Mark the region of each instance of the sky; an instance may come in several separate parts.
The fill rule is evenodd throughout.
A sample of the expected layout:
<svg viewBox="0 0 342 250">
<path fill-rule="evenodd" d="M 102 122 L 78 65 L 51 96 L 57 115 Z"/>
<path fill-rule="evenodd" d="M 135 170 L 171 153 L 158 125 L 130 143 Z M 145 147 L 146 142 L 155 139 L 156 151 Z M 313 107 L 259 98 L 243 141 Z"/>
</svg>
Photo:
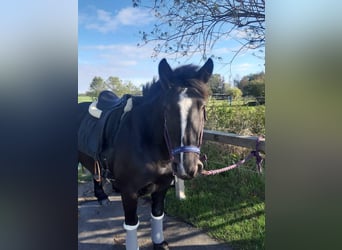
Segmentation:
<svg viewBox="0 0 342 250">
<path fill-rule="evenodd" d="M 157 71 L 159 62 L 162 58 L 166 58 L 172 68 L 191 63 L 200 66 L 204 64 L 200 55 L 174 60 L 172 56 L 165 54 L 160 54 L 157 58 L 152 57 L 153 49 L 153 43 L 138 47 L 137 44 L 143 42 L 138 31 L 149 31 L 156 21 L 149 11 L 143 8 L 133 8 L 131 0 L 118 1 L 98 0 L 83 0 L 78 2 L 78 93 L 84 93 L 89 90 L 89 86 L 92 80 L 95 76 L 99 76 L 106 80 L 110 76 L 114 76 L 118 77 L 125 82 L 129 81 L 138 86 L 146 83 L 158 76 Z M 243 53 L 236 58 L 233 63 L 231 69 L 224 63 L 214 60 L 214 73 L 222 75 L 227 83 L 231 83 L 235 79 L 239 79 L 244 76 L 253 73 L 257 73 L 265 70 L 264 63 L 264 59 L 260 59 L 248 53 Z M 229 61 L 235 55 L 233 51 L 238 48 L 238 44 L 232 40 L 228 39 L 219 43 L 214 48 L 214 53 L 226 59 L 225 63 Z"/>
</svg>

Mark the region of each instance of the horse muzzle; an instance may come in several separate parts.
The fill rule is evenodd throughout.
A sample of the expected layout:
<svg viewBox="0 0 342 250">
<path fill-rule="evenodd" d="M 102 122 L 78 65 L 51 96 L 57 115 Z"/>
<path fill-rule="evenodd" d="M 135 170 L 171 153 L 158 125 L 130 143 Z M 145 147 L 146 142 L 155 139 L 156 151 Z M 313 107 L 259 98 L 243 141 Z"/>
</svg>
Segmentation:
<svg viewBox="0 0 342 250">
<path fill-rule="evenodd" d="M 172 167 L 174 174 L 175 175 L 179 178 L 185 180 L 189 180 L 197 176 L 197 174 L 202 172 L 203 168 L 203 163 L 197 158 L 198 159 L 191 160 L 189 163 L 185 161 L 185 163 L 183 160 L 183 163 L 176 160 L 177 161 L 173 161 L 172 166 Z"/>
</svg>

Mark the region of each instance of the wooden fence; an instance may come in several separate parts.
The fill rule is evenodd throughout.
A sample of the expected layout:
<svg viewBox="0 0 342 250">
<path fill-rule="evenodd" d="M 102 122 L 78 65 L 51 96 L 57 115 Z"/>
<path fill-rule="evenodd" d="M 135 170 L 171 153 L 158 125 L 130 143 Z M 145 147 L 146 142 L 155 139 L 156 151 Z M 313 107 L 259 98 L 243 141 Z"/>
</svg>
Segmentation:
<svg viewBox="0 0 342 250">
<path fill-rule="evenodd" d="M 218 142 L 220 143 L 243 147 L 253 149 L 254 149 L 255 151 L 258 138 L 257 136 L 243 136 L 230 133 L 208 130 L 204 130 L 203 140 L 210 141 Z M 175 176 L 175 181 L 176 197 L 179 199 L 184 199 L 186 198 L 185 193 L 184 180 L 179 179 Z M 259 145 L 258 150 L 264 153 L 265 153 L 265 140 L 263 139 L 259 141 Z"/>
</svg>

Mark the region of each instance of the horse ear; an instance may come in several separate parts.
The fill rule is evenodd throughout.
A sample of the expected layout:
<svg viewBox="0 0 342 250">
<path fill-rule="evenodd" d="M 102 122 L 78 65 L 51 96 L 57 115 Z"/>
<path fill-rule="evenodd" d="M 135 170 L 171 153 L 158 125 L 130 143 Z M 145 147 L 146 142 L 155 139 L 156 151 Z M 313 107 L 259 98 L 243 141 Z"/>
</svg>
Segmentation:
<svg viewBox="0 0 342 250">
<path fill-rule="evenodd" d="M 198 72 L 198 75 L 199 79 L 205 83 L 207 83 L 213 72 L 213 66 L 214 68 L 213 61 L 210 57 L 203 66 L 202 66 Z"/>
<path fill-rule="evenodd" d="M 160 61 L 158 69 L 159 77 L 161 84 L 164 89 L 169 89 L 171 86 L 171 82 L 170 80 L 172 77 L 173 72 L 171 68 L 165 58 Z"/>
</svg>

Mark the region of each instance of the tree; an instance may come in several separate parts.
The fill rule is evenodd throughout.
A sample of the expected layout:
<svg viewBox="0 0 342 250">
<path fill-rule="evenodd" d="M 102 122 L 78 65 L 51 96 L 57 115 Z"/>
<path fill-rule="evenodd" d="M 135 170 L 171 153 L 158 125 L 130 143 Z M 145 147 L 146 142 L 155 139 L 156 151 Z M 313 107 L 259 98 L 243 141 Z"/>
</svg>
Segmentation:
<svg viewBox="0 0 342 250">
<path fill-rule="evenodd" d="M 119 77 L 115 77 L 111 76 L 106 80 L 106 85 L 108 89 L 115 93 L 116 95 L 120 97 L 121 96 L 124 94 L 125 94 L 125 87 Z"/>
<path fill-rule="evenodd" d="M 112 91 L 118 96 L 120 97 L 124 95 L 125 94 L 129 94 L 136 95 L 140 93 L 141 92 L 140 89 L 131 82 L 129 80 L 128 82 L 124 82 L 117 77 L 110 76 L 105 83 L 108 89 Z"/>
<path fill-rule="evenodd" d="M 266 97 L 265 96 L 265 72 L 261 72 L 256 74 L 251 74 L 243 77 L 238 84 L 238 88 L 242 90 L 243 96 Z"/>
<path fill-rule="evenodd" d="M 125 83 L 118 77 L 115 77 L 111 76 L 105 81 L 100 77 L 94 77 L 90 85 L 90 91 L 86 93 L 93 97 L 98 97 L 99 93 L 104 90 L 109 90 L 113 92 L 118 96 L 120 97 L 126 94 L 139 95 L 141 92 L 140 88 L 136 86 L 131 82 L 129 81 Z"/>
<path fill-rule="evenodd" d="M 235 87 L 227 87 L 225 91 L 225 95 L 226 94 L 231 96 L 233 100 L 235 100 L 241 97 L 242 96 L 242 92 L 239 88 Z"/>
<path fill-rule="evenodd" d="M 134 85 L 131 81 L 129 81 L 125 83 L 127 90 L 127 92 L 125 92 L 133 95 L 141 95 L 142 93 L 142 86 L 138 87 Z"/>
<path fill-rule="evenodd" d="M 105 83 L 103 79 L 101 77 L 95 76 L 92 81 L 89 88 L 90 90 L 86 93 L 90 96 L 94 98 L 98 96 L 100 92 L 106 89 Z"/>
<path fill-rule="evenodd" d="M 230 64 L 240 52 L 250 49 L 260 49 L 264 47 L 265 43 L 265 0 L 189 0 L 185 1 L 177 0 L 172 1 L 162 0 L 147 1 L 141 0 L 132 0 L 134 7 L 143 7 L 150 8 L 159 21 L 150 32 L 141 31 L 142 39 L 145 43 L 153 41 L 159 41 L 154 49 L 154 56 L 157 56 L 160 52 L 171 53 L 176 53 L 185 56 L 191 55 L 199 51 L 202 55 L 203 59 L 207 58 L 210 51 L 214 46 L 216 42 L 222 39 L 232 38 L 238 41 L 241 45 L 233 57 L 230 62 Z M 216 56 L 217 59 L 223 59 L 219 56 Z M 215 55 L 210 56 L 215 57 Z"/>
<path fill-rule="evenodd" d="M 212 94 L 223 94 L 225 89 L 224 77 L 219 74 L 213 74 L 209 80 L 208 83 L 211 93 Z"/>
</svg>

